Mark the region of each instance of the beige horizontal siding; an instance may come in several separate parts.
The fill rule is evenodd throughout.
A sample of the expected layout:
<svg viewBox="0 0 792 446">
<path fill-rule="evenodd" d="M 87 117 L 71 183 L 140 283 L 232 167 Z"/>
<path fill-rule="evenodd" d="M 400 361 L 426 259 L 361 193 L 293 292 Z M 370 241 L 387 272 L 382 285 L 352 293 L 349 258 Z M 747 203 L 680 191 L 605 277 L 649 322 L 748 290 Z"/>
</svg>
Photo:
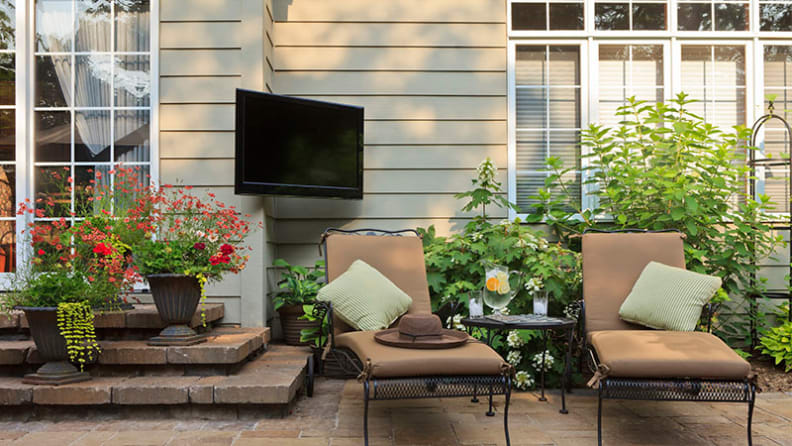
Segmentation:
<svg viewBox="0 0 792 446">
<path fill-rule="evenodd" d="M 330 71 L 337 70 L 352 71 L 356 70 L 365 71 L 375 70 L 382 71 L 506 71 L 506 48 L 392 48 L 280 47 L 275 49 L 275 70 L 319 70 Z"/>
<path fill-rule="evenodd" d="M 234 161 L 225 159 L 197 159 L 193 160 L 177 159 L 163 159 L 160 163 L 161 170 L 160 174 L 162 182 L 166 183 L 191 185 L 199 187 L 210 186 L 233 186 L 234 182 Z"/>
<path fill-rule="evenodd" d="M 240 77 L 222 77 L 199 76 L 195 77 L 160 77 L 160 100 L 161 104 L 176 103 L 235 103 L 235 91 L 240 85 Z"/>
<path fill-rule="evenodd" d="M 360 106 L 365 107 L 365 117 L 369 120 L 507 120 L 507 103 L 505 97 L 485 96 L 342 96 L 300 95 L 311 99 Z"/>
<path fill-rule="evenodd" d="M 471 179 L 475 177 L 475 170 L 367 170 L 364 174 L 364 182 L 366 192 L 374 194 L 411 193 L 458 193 L 471 188 Z M 499 172 L 498 181 L 506 182 L 505 170 Z"/>
<path fill-rule="evenodd" d="M 302 22 L 427 22 L 438 23 L 449 22 L 472 23 L 503 23 L 505 19 L 505 5 L 503 0 L 389 0 L 385 1 L 357 0 L 334 1 L 330 0 L 298 0 L 280 1 L 274 3 L 274 17 L 276 21 Z"/>
<path fill-rule="evenodd" d="M 293 95 L 409 95 L 491 96 L 506 96 L 506 73 L 485 72 L 302 72 L 276 73 L 275 85 L 277 93 Z"/>
<path fill-rule="evenodd" d="M 165 76 L 227 76 L 232 75 L 239 76 L 241 72 L 241 51 L 237 49 L 201 49 L 199 50 L 161 50 L 160 55 L 160 75 Z"/>
<path fill-rule="evenodd" d="M 165 22 L 160 24 L 160 49 L 186 49 L 207 48 L 218 49 L 241 48 L 241 40 L 239 35 L 236 31 L 240 23 L 236 22 Z"/>
<path fill-rule="evenodd" d="M 234 132 L 217 132 L 195 131 L 186 132 L 162 131 L 160 134 L 160 156 L 162 159 L 175 158 L 234 158 Z"/>
<path fill-rule="evenodd" d="M 231 104 L 163 104 L 160 108 L 160 128 L 162 131 L 185 130 L 220 131 L 234 131 L 235 127 L 235 105 Z"/>
<path fill-rule="evenodd" d="M 507 144 L 506 121 L 367 121 L 365 125 L 365 144 L 381 144 L 385 145 L 406 144 L 420 145 L 425 144 Z"/>
<path fill-rule="evenodd" d="M 440 26 L 435 23 L 349 23 L 327 22 L 310 23 L 302 22 L 275 22 L 274 31 L 279 46 L 342 46 L 346 47 L 367 46 L 407 47 L 411 46 L 430 47 L 503 47 L 505 43 L 506 28 L 504 23 L 480 24 L 461 24 L 445 23 Z"/>
<path fill-rule="evenodd" d="M 507 161 L 507 147 L 503 145 L 479 146 L 456 146 L 452 145 L 440 146 L 380 146 L 367 148 L 364 155 L 365 168 L 375 169 L 472 169 L 477 167 L 484 158 L 489 157 L 499 166 L 504 167 Z"/>
<path fill-rule="evenodd" d="M 160 0 L 160 20 L 163 22 L 173 22 L 200 21 L 204 22 L 223 21 L 238 21 L 243 19 L 242 8 L 242 0 Z"/>
<path fill-rule="evenodd" d="M 473 217 L 475 213 L 461 211 L 460 201 L 454 198 L 453 194 L 364 194 L 364 198 L 360 200 L 336 200 L 305 198 L 279 198 L 276 202 L 276 214 L 278 218 L 301 219 L 324 218 L 334 219 L 355 218 L 397 218 L 401 219 L 418 218 L 434 218 Z M 503 218 L 507 213 L 493 210 L 492 215 L 497 218 Z"/>
</svg>

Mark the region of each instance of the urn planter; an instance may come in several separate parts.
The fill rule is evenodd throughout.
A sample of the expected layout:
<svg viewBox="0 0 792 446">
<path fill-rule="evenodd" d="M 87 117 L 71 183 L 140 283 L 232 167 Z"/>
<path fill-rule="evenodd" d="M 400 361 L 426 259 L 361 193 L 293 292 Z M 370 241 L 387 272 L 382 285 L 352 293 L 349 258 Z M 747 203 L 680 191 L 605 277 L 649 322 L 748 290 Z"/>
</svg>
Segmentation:
<svg viewBox="0 0 792 446">
<path fill-rule="evenodd" d="M 66 340 L 61 334 L 57 324 L 57 307 L 19 307 L 24 313 L 29 325 L 30 331 L 40 356 L 46 362 L 34 373 L 25 375 L 22 382 L 27 384 L 58 385 L 86 381 L 92 378 L 88 373 L 79 371 L 69 360 Z"/>
<path fill-rule="evenodd" d="M 278 309 L 279 317 L 281 324 L 284 341 L 287 345 L 300 346 L 309 345 L 310 343 L 300 341 L 301 333 L 303 329 L 319 327 L 321 321 L 315 321 L 299 319 L 303 314 L 303 305 L 284 305 Z"/>
<path fill-rule="evenodd" d="M 194 315 L 201 298 L 201 291 L 199 282 L 195 277 L 179 274 L 154 274 L 147 276 L 153 298 L 160 317 L 167 325 L 158 336 L 149 339 L 148 344 L 162 346 L 174 345 L 181 346 L 192 345 L 206 341 L 206 337 L 188 326 Z"/>
</svg>

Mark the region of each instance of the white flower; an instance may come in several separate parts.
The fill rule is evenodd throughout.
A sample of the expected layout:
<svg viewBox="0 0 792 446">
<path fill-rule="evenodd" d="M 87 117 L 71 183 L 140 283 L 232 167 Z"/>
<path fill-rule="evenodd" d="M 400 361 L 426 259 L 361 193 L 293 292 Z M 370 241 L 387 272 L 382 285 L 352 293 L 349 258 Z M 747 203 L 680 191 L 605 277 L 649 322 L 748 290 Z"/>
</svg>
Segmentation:
<svg viewBox="0 0 792 446">
<path fill-rule="evenodd" d="M 218 236 L 215 234 L 209 234 L 207 237 L 208 241 L 213 243 L 217 241 L 218 240 Z"/>
<path fill-rule="evenodd" d="M 577 304 L 573 303 L 571 303 L 566 306 L 565 305 L 564 313 L 566 317 L 572 319 L 577 320 L 580 314 L 580 308 Z"/>
<path fill-rule="evenodd" d="M 499 222 L 499 225 L 504 226 L 508 226 L 512 223 L 507 219 L 504 219 Z"/>
<path fill-rule="evenodd" d="M 470 238 L 475 242 L 481 240 L 483 237 L 483 235 L 477 232 L 474 232 L 470 234 Z"/>
<path fill-rule="evenodd" d="M 519 389 L 526 390 L 534 386 L 534 381 L 533 377 L 524 371 L 518 371 L 515 375 L 514 380 L 515 386 Z"/>
<path fill-rule="evenodd" d="M 505 307 L 500 310 L 501 314 L 506 315 L 510 314 L 509 313 L 509 309 L 506 307 Z"/>
<path fill-rule="evenodd" d="M 520 351 L 516 350 L 511 350 L 507 355 L 506 359 L 508 363 L 514 366 L 517 366 L 522 360 L 522 355 Z"/>
<path fill-rule="evenodd" d="M 524 285 L 525 290 L 532 294 L 541 291 L 543 287 L 543 284 L 541 278 L 535 277 L 526 281 Z"/>
<path fill-rule="evenodd" d="M 463 318 L 462 314 L 457 314 L 453 316 L 451 327 L 452 326 L 455 330 L 465 331 L 466 328 L 461 322 Z"/>
<path fill-rule="evenodd" d="M 477 168 L 477 172 L 478 180 L 480 184 L 492 184 L 494 181 L 497 174 L 497 168 L 489 157 L 481 162 Z"/>
<path fill-rule="evenodd" d="M 524 340 L 520 337 L 518 332 L 515 329 L 509 332 L 507 339 L 507 344 L 512 348 L 521 348 L 524 344 Z"/>
<path fill-rule="evenodd" d="M 203 238 L 205 237 L 205 233 L 202 231 L 199 230 L 195 232 L 195 235 L 199 238 Z"/>
<path fill-rule="evenodd" d="M 550 353 L 549 351 L 544 351 L 544 371 L 549 371 L 554 363 L 555 359 Z M 542 367 L 543 353 L 536 353 L 533 357 L 531 362 L 534 368 L 538 371 L 542 371 Z"/>
</svg>

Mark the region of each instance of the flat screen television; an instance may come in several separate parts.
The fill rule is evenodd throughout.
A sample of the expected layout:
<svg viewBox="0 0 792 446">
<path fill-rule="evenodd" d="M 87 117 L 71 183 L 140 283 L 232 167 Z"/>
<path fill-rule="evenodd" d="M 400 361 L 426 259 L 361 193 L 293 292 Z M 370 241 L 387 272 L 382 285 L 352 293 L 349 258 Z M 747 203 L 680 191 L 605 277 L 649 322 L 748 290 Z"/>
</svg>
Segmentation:
<svg viewBox="0 0 792 446">
<path fill-rule="evenodd" d="M 363 194 L 363 129 L 364 111 L 362 107 L 331 103 L 246 90 L 236 89 L 236 104 L 235 194 L 280 195 L 361 199 Z"/>
</svg>

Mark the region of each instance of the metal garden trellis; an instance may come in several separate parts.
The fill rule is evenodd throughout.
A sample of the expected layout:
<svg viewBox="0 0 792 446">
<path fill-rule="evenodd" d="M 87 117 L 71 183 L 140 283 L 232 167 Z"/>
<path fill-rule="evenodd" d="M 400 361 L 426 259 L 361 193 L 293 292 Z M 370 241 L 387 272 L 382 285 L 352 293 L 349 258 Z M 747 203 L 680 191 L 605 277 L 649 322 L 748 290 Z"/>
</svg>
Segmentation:
<svg viewBox="0 0 792 446">
<path fill-rule="evenodd" d="M 756 147 L 759 132 L 769 121 L 774 120 L 780 121 L 785 132 L 784 145 L 784 150 L 779 157 L 765 157 L 757 158 L 755 150 L 749 150 L 749 165 L 751 169 L 751 175 L 749 183 L 751 196 L 755 196 L 757 187 L 757 169 L 768 169 L 779 168 L 783 171 L 784 181 L 784 200 L 782 212 L 777 214 L 779 218 L 771 222 L 772 230 L 787 230 L 792 236 L 792 221 L 790 217 L 790 145 L 792 141 L 792 126 L 781 116 L 776 114 L 773 100 L 769 100 L 767 113 L 756 120 L 752 127 L 751 147 Z M 787 292 L 766 292 L 761 295 L 771 299 L 787 299 L 790 307 L 788 318 L 792 322 L 792 251 L 790 249 L 787 260 L 788 274 L 787 278 L 788 282 Z M 755 315 L 758 309 L 757 294 L 752 294 L 750 302 L 750 312 Z M 752 347 L 757 343 L 757 326 L 752 318 L 751 323 L 751 335 Z"/>
</svg>

